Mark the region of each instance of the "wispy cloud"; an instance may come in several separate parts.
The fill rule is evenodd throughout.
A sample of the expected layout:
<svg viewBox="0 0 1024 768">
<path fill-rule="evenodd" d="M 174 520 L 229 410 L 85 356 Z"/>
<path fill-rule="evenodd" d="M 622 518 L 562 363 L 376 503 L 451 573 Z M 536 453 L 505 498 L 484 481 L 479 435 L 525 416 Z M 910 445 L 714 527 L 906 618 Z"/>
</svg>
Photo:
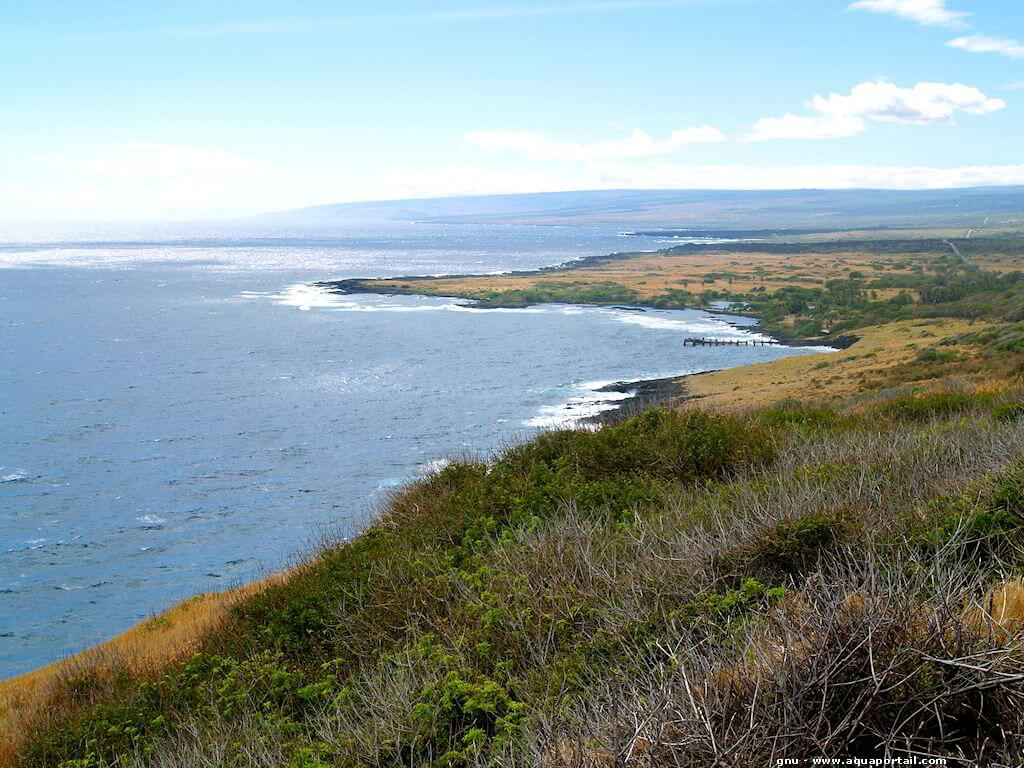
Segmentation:
<svg viewBox="0 0 1024 768">
<path fill-rule="evenodd" d="M 822 140 L 852 137 L 864 132 L 868 126 L 863 118 L 854 116 L 850 117 L 823 115 L 799 115 L 788 113 L 780 117 L 772 117 L 759 119 L 744 137 L 744 141 L 757 142 L 780 139 L 799 140 Z"/>
<path fill-rule="evenodd" d="M 53 162 L 84 171 L 95 177 L 108 177 L 135 182 L 157 179 L 201 177 L 218 174 L 246 174 L 259 172 L 259 165 L 250 159 L 221 150 L 144 142 L 128 142 L 102 154 L 87 158 L 75 159 L 49 158 Z"/>
<path fill-rule="evenodd" d="M 946 7 L 946 0 L 856 0 L 848 5 L 848 9 L 887 14 L 914 21 L 923 24 L 965 29 L 970 29 L 971 25 L 966 22 L 971 14 Z M 946 46 L 975 53 L 993 53 L 1012 58 L 1024 59 L 1024 42 L 1015 39 L 981 34 L 970 34 L 947 41 Z"/>
<path fill-rule="evenodd" d="M 108 171 L 71 179 L 57 187 L 41 179 L 0 185 L 0 211 L 11 220 L 162 220 L 238 216 L 332 202 L 591 189 L 832 189 L 859 188 L 915 189 L 1024 184 L 1024 164 L 950 167 L 831 164 L 691 164 L 651 161 L 599 160 L 568 167 L 497 169 L 479 165 L 441 165 L 421 167 L 392 167 L 365 177 L 320 169 L 282 170 L 259 166 L 219 150 L 144 144 L 154 162 L 136 177 L 123 173 L 138 150 L 126 146 L 85 162 L 86 166 L 102 165 Z M 167 169 L 177 157 L 193 167 L 190 172 L 173 176 Z"/>
<path fill-rule="evenodd" d="M 744 138 L 748 141 L 763 141 L 777 139 L 816 140 L 849 137 L 865 132 L 870 121 L 920 125 L 952 122 L 959 113 L 983 115 L 1005 108 L 1007 103 L 1001 99 L 989 97 L 977 88 L 957 83 L 918 83 L 911 87 L 901 87 L 882 79 L 855 85 L 849 93 L 813 97 L 808 105 L 814 114 L 806 115 L 787 114 L 781 117 L 764 118 L 756 122 Z"/>
<path fill-rule="evenodd" d="M 712 126 L 705 125 L 675 130 L 666 139 L 657 139 L 639 129 L 633 129 L 621 138 L 584 143 L 559 141 L 541 132 L 524 130 L 477 130 L 466 134 L 464 139 L 468 144 L 487 150 L 496 151 L 509 150 L 540 160 L 582 161 L 599 159 L 647 157 L 673 154 L 690 145 L 723 142 L 727 138 L 720 130 Z"/>
<path fill-rule="evenodd" d="M 371 14 L 321 18 L 303 18 L 250 21 L 239 20 L 219 24 L 167 27 L 141 33 L 167 37 L 215 37 L 250 36 L 310 32 L 373 27 L 403 26 L 480 21 L 497 21 L 561 15 L 610 13 L 674 8 L 703 5 L 733 5 L 749 3 L 757 0 L 597 0 L 590 2 L 553 3 L 526 5 L 488 6 L 445 11 L 428 11 L 409 13 Z"/>
<path fill-rule="evenodd" d="M 852 10 L 861 10 L 876 13 L 887 14 L 926 25 L 933 25 L 951 27 L 962 27 L 970 14 L 953 10 L 947 7 L 945 0 L 856 0 L 847 7 Z"/>
<path fill-rule="evenodd" d="M 947 42 L 947 46 L 975 53 L 994 53 L 1013 58 L 1024 59 L 1024 43 L 1014 39 L 989 36 L 978 34 L 956 38 Z"/>
<path fill-rule="evenodd" d="M 26 218 L 66 217 L 89 219 L 155 219 L 242 215 L 274 198 L 280 184 L 298 185 L 298 178 L 288 178 L 252 159 L 218 148 L 168 144 L 146 141 L 136 141 L 107 146 L 82 148 L 77 151 L 36 157 L 39 179 L 28 179 L 6 188 L 6 195 L 0 193 L 0 206 L 12 211 L 28 211 Z"/>
</svg>

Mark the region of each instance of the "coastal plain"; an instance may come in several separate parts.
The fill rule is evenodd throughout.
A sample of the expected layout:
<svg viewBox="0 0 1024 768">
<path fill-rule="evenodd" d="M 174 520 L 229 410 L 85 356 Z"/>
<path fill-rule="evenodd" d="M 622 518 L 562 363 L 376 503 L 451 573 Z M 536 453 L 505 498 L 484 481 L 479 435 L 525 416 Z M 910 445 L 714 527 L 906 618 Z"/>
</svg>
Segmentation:
<svg viewBox="0 0 1024 768">
<path fill-rule="evenodd" d="M 1012 233 L 916 233 L 849 233 L 684 245 L 653 253 L 628 253 L 513 275 L 321 282 L 333 291 L 453 296 L 499 307 L 558 302 L 653 308 L 695 307 L 748 314 L 778 340 L 834 350 L 690 376 L 659 406 L 591 429 L 552 430 L 486 461 L 458 460 L 393 493 L 372 525 L 354 539 L 327 544 L 300 567 L 248 589 L 195 598 L 66 663 L 0 683 L 0 759 L 26 766 L 189 765 L 327 766 L 491 764 L 573 766 L 710 765 L 727 743 L 732 764 L 754 764 L 784 739 L 784 754 L 849 754 L 851 744 L 898 745 L 981 764 L 1013 753 L 1021 727 L 1024 603 L 1020 553 L 1024 550 L 1024 280 L 1024 237 Z M 981 690 L 994 725 L 962 715 L 979 707 Z M 702 692 L 705 715 L 693 716 L 692 680 Z"/>
<path fill-rule="evenodd" d="M 801 234 L 750 232 L 751 237 L 733 242 L 670 244 L 687 233 L 659 232 L 669 244 L 664 250 L 620 253 L 529 273 L 347 281 L 341 290 L 446 296 L 493 304 L 521 305 L 543 301 L 618 303 L 670 308 L 693 306 L 749 314 L 762 320 L 762 328 L 785 341 L 840 346 L 841 350 L 687 376 L 677 380 L 684 398 L 721 408 L 761 407 L 790 397 L 835 401 L 905 383 L 908 374 L 918 385 L 947 377 L 950 366 L 930 363 L 955 362 L 964 382 L 981 380 L 990 374 L 994 360 L 983 359 L 977 348 L 959 342 L 961 336 L 982 333 L 990 322 L 978 308 L 930 316 L 929 303 L 940 297 L 935 284 L 954 281 L 940 276 L 951 260 L 963 260 L 978 272 L 1011 276 L 1024 270 L 1024 257 L 1019 240 L 1008 230 L 907 229 L 842 231 Z M 937 346 L 943 349 L 936 359 L 921 358 L 923 351 Z"/>
</svg>

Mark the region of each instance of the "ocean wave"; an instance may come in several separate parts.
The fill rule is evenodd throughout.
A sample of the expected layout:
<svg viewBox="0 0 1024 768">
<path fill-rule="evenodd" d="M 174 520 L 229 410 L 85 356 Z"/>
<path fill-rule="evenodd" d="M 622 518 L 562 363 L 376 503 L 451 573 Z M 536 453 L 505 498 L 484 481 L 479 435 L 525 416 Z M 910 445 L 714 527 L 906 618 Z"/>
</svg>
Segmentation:
<svg viewBox="0 0 1024 768">
<path fill-rule="evenodd" d="M 481 307 L 471 304 L 454 304 L 452 305 L 445 305 L 441 308 L 450 311 L 481 313 L 512 314 L 542 314 L 552 311 L 547 307 L 536 306 L 530 307 Z"/>
<path fill-rule="evenodd" d="M 294 307 L 304 311 L 319 309 L 334 311 L 370 313 L 381 312 L 406 313 L 415 312 L 444 312 L 538 314 L 553 311 L 548 307 L 529 307 L 519 308 L 497 307 L 481 307 L 467 299 L 434 300 L 429 303 L 397 303 L 393 300 L 383 299 L 375 301 L 355 301 L 346 295 L 336 293 L 324 287 L 307 284 L 297 284 L 288 287 L 283 293 L 271 294 L 245 290 L 237 295 L 237 299 L 259 299 L 270 298 L 278 305 Z"/>
<path fill-rule="evenodd" d="M 160 527 L 167 521 L 154 514 L 146 514 L 144 515 L 138 516 L 134 519 L 141 523 L 143 527 L 151 527 L 155 528 Z"/>
<path fill-rule="evenodd" d="M 601 414 L 618 408 L 621 402 L 635 396 L 635 391 L 620 392 L 616 391 L 607 392 L 597 391 L 614 382 L 590 382 L 576 386 L 583 394 L 575 395 L 558 404 L 541 406 L 536 415 L 522 422 L 525 426 L 541 428 L 568 428 L 581 426 L 588 420 Z"/>
<path fill-rule="evenodd" d="M 16 470 L 15 472 L 1 476 L 0 477 L 0 483 L 16 483 L 29 481 L 29 477 L 24 470 Z"/>
<path fill-rule="evenodd" d="M 618 311 L 614 313 L 615 318 L 620 322 L 656 330 L 668 330 L 702 336 L 735 340 L 749 339 L 754 340 L 766 340 L 766 336 L 743 329 L 736 328 L 726 323 L 712 318 L 702 319 L 677 319 L 647 312 L 643 313 Z"/>
<path fill-rule="evenodd" d="M 427 477 L 436 475 L 452 463 L 450 459 L 442 459 L 444 458 L 431 460 L 420 466 L 418 469 L 420 476 Z"/>
<path fill-rule="evenodd" d="M 334 308 L 356 306 L 353 302 L 347 301 L 340 295 L 329 291 L 321 287 L 307 284 L 295 284 L 286 289 L 283 293 L 272 296 L 276 304 L 287 306 L 292 306 L 304 311 L 308 311 L 314 308 Z"/>
</svg>

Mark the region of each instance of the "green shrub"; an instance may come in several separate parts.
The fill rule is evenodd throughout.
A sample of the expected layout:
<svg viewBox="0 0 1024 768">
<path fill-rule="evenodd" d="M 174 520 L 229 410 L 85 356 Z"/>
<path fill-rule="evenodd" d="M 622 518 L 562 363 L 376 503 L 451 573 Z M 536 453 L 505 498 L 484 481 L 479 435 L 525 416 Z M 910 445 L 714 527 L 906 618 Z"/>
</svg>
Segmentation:
<svg viewBox="0 0 1024 768">
<path fill-rule="evenodd" d="M 756 579 L 746 578 L 737 588 L 724 591 L 709 593 L 696 600 L 685 605 L 680 611 L 676 611 L 674 615 L 680 615 L 695 619 L 711 620 L 724 618 L 731 619 L 741 616 L 753 609 L 776 603 L 785 596 L 786 590 L 781 587 L 768 587 Z"/>
<path fill-rule="evenodd" d="M 922 539 L 930 547 L 941 547 L 955 541 L 961 545 L 966 558 L 981 563 L 1015 554 L 1019 545 L 1020 534 L 1024 529 L 1024 464 L 1018 463 L 1002 473 L 981 493 L 975 490 L 957 497 L 938 500 L 932 506 L 935 523 Z"/>
<path fill-rule="evenodd" d="M 450 672 L 441 682 L 427 685 L 419 694 L 413 706 L 412 717 L 415 734 L 409 747 L 410 753 L 403 756 L 402 764 L 427 764 L 441 768 L 458 768 L 506 751 L 519 735 L 526 706 L 513 698 L 505 687 L 492 679 L 466 672 Z"/>
<path fill-rule="evenodd" d="M 833 513 L 811 512 L 797 518 L 780 521 L 762 530 L 751 540 L 716 558 L 716 565 L 730 575 L 752 575 L 773 577 L 796 576 L 807 572 L 817 565 L 822 553 L 834 547 L 847 537 L 848 527 L 841 517 Z"/>
<path fill-rule="evenodd" d="M 1024 403 L 1018 402 L 1013 402 L 1000 405 L 993 409 L 992 416 L 994 420 L 1006 422 L 1018 421 L 1024 418 Z"/>
<path fill-rule="evenodd" d="M 846 419 L 833 408 L 807 405 L 798 400 L 788 400 L 758 412 L 756 418 L 758 423 L 771 427 L 798 427 L 806 429 L 830 429 L 845 423 Z"/>
<path fill-rule="evenodd" d="M 929 347 L 918 352 L 915 357 L 916 361 L 922 363 L 945 363 L 962 361 L 966 358 L 960 353 L 951 349 L 944 349 L 937 347 Z"/>
<path fill-rule="evenodd" d="M 486 292 L 477 297 L 484 306 L 524 306 L 543 303 L 602 304 L 636 304 L 639 300 L 639 294 L 634 290 L 611 281 L 588 282 L 584 281 L 564 282 L 550 281 L 541 281 L 529 288 Z"/>
<path fill-rule="evenodd" d="M 647 477 L 671 481 L 690 481 L 701 478 L 718 478 L 742 466 L 756 466 L 771 458 L 773 450 L 769 437 L 756 424 L 728 415 L 686 410 L 650 409 L 635 417 L 597 431 L 567 430 L 546 433 L 512 451 L 502 460 L 502 464 L 517 467 L 519 471 L 537 464 L 566 468 L 586 479 L 613 476 Z"/>
<path fill-rule="evenodd" d="M 892 399 L 877 407 L 876 411 L 881 415 L 891 418 L 910 421 L 922 421 L 961 414 L 977 407 L 982 407 L 989 404 L 991 399 L 989 396 L 956 391 L 939 391 L 935 392 L 919 393 Z"/>
</svg>

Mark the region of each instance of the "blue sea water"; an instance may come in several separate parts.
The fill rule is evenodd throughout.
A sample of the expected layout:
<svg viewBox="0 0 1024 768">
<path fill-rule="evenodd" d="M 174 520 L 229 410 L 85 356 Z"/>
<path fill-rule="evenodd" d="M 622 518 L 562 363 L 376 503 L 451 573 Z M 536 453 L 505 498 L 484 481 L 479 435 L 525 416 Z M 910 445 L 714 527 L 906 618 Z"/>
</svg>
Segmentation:
<svg viewBox="0 0 1024 768">
<path fill-rule="evenodd" d="M 547 426 L 564 424 L 614 405 L 613 396 L 596 392 L 601 383 L 695 372 L 812 351 L 767 347 L 682 347 L 687 335 L 741 336 L 748 333 L 704 312 L 623 310 L 550 305 L 519 310 L 481 310 L 447 298 L 330 295 L 308 284 L 330 278 L 501 271 L 532 268 L 619 250 L 659 247 L 608 228 L 412 225 L 300 231 L 226 225 L 0 231 L 0 678 L 22 672 L 93 644 L 191 594 L 233 586 L 284 566 L 324 537 L 356 534 L 390 489 L 452 457 L 484 454 Z"/>
</svg>

